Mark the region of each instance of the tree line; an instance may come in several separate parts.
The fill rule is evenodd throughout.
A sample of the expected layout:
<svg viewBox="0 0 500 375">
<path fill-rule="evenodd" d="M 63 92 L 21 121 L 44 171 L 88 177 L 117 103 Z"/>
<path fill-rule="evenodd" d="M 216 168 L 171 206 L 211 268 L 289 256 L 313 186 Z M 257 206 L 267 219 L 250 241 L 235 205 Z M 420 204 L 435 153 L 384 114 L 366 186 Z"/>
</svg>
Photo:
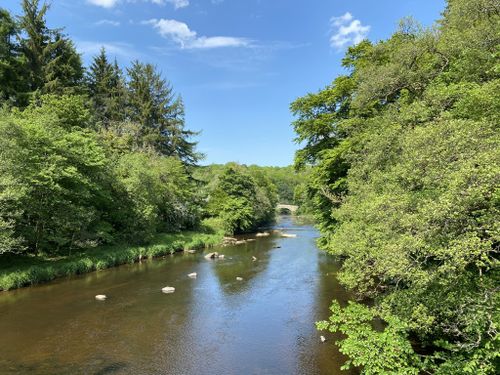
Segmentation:
<svg viewBox="0 0 500 375">
<path fill-rule="evenodd" d="M 148 243 L 157 233 L 204 228 L 206 219 L 229 234 L 252 230 L 273 218 L 277 196 L 275 185 L 264 175 L 235 164 L 226 166 L 221 173 L 204 179 L 197 177 L 202 154 L 196 150 L 195 133 L 185 128 L 183 100 L 154 65 L 134 60 L 127 69 L 122 69 L 116 61 L 111 61 L 103 48 L 88 68 L 84 67 L 72 41 L 61 29 L 50 29 L 45 21 L 49 6 L 37 0 L 22 0 L 22 15 L 14 16 L 4 9 L 0 9 L 0 254 L 60 255 L 99 245 L 120 242 Z"/>
<path fill-rule="evenodd" d="M 435 26 L 426 29 L 412 19 L 405 19 L 391 37 L 376 43 L 364 41 L 348 49 L 341 63 L 348 73 L 338 77 L 323 90 L 300 97 L 291 106 L 298 141 L 306 145 L 296 153 L 296 167 L 312 166 L 306 191 L 311 198 L 321 233 L 320 246 L 344 260 L 339 279 L 359 300 L 344 307 L 333 301 L 331 319 L 318 323 L 318 328 L 345 334 L 338 345 L 349 358 L 344 368 L 358 367 L 366 374 L 500 374 L 500 312 L 499 224 L 500 210 L 500 136 L 498 127 L 500 122 L 500 4 L 494 0 L 448 0 L 443 16 Z"/>
</svg>

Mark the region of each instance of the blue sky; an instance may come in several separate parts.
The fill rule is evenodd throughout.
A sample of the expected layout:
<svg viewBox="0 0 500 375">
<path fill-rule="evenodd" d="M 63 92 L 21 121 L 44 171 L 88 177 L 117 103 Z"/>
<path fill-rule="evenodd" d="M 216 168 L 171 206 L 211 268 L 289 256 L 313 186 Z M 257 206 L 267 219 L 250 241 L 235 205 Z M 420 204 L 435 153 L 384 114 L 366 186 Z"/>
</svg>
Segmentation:
<svg viewBox="0 0 500 375">
<path fill-rule="evenodd" d="M 65 27 L 65 32 L 74 40 L 86 63 L 97 53 L 101 45 L 124 66 L 135 59 L 156 64 L 185 100 L 187 128 L 203 131 L 198 138 L 199 149 L 207 155 L 205 163 L 224 163 L 230 161 L 251 164 L 284 166 L 292 163 L 297 145 L 293 142 L 294 134 L 290 124 L 293 119 L 289 111 L 289 105 L 295 98 L 322 88 L 343 72 L 340 62 L 346 47 L 366 37 L 374 41 L 386 38 L 395 30 L 400 19 L 406 16 L 412 16 L 425 25 L 430 25 L 439 17 L 445 5 L 444 0 L 188 0 L 53 0 L 48 19 L 50 27 Z M 0 0 L 0 5 L 19 14 L 19 0 Z"/>
</svg>

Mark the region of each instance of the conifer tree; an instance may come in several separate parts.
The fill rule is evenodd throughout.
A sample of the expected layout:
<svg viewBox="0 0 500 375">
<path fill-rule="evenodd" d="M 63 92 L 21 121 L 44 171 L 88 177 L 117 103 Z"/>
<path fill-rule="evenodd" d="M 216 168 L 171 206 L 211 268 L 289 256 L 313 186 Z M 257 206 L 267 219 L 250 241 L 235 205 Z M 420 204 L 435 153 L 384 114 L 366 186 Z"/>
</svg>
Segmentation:
<svg viewBox="0 0 500 375">
<path fill-rule="evenodd" d="M 8 102 L 14 105 L 20 105 L 24 104 L 24 95 L 26 91 L 26 80 L 22 77 L 23 65 L 23 59 L 20 53 L 18 44 L 15 39 L 18 33 L 18 26 L 7 10 L 0 8 L 0 102 Z"/>
<path fill-rule="evenodd" d="M 40 0 L 23 0 L 22 4 L 23 14 L 20 18 L 20 26 L 24 35 L 21 41 L 21 49 L 27 61 L 25 73 L 29 84 L 30 92 L 54 93 L 73 92 L 79 88 L 83 75 L 83 69 L 80 57 L 76 51 L 72 42 L 62 34 L 60 29 L 48 29 L 45 17 L 50 5 L 46 3 L 40 4 Z"/>
<path fill-rule="evenodd" d="M 110 104 L 112 96 L 112 90 L 114 70 L 114 66 L 109 63 L 104 47 L 100 51 L 99 55 L 95 56 L 88 72 L 87 81 L 88 90 L 93 103 L 93 107 L 97 120 L 106 128 L 107 128 L 111 119 L 110 108 Z"/>
<path fill-rule="evenodd" d="M 163 78 L 153 65 L 145 64 L 135 61 L 128 70 L 129 80 L 128 84 L 129 94 L 130 120 L 139 123 L 141 127 L 139 143 L 145 148 L 153 150 L 159 154 L 177 157 L 187 165 L 194 165 L 202 156 L 194 151 L 196 142 L 190 142 L 189 138 L 197 134 L 194 132 L 185 130 L 184 107 L 182 99 L 175 95 L 171 84 Z"/>
</svg>

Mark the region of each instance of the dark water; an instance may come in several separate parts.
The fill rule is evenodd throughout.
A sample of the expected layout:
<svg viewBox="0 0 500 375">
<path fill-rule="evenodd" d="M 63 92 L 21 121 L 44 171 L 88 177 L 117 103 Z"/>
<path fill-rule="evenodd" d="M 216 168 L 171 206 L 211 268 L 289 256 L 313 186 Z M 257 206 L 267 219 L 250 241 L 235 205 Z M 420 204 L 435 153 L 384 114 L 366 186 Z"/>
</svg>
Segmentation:
<svg viewBox="0 0 500 375">
<path fill-rule="evenodd" d="M 320 343 L 320 333 L 315 330 L 314 321 L 326 318 L 332 297 L 345 301 L 347 296 L 335 279 L 337 264 L 315 247 L 314 240 L 318 233 L 310 226 L 294 223 L 292 218 L 283 218 L 278 224 L 285 232 L 298 234 L 297 238 L 268 237 L 244 245 L 215 249 L 226 256 L 225 260 L 206 261 L 201 254 L 183 254 L 158 260 L 120 267 L 22 290 L 0 293 L 0 374 L 208 374 L 212 375 L 227 374 L 349 374 L 339 369 L 343 360 L 334 345 L 335 337 L 327 335 L 328 342 Z M 161 288 L 168 285 L 176 288 L 175 294 L 162 294 Z M 108 294 L 108 300 L 100 302 L 93 299 L 96 294 Z M 190 272 L 198 272 L 197 280 L 186 277 Z M 252 256 L 259 258 L 253 263 Z"/>
</svg>

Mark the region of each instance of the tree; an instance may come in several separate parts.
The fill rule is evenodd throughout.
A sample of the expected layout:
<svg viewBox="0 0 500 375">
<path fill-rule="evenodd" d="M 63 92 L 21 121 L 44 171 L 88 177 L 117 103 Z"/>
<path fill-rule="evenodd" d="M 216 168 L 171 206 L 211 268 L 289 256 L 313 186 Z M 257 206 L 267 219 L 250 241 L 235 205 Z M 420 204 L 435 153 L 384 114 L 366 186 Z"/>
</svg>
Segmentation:
<svg viewBox="0 0 500 375">
<path fill-rule="evenodd" d="M 26 100 L 25 96 L 27 91 L 26 82 L 23 76 L 23 58 L 20 52 L 19 46 L 16 42 L 16 38 L 19 31 L 18 26 L 11 16 L 8 11 L 0 8 L 0 103 L 5 102 L 15 105 L 22 105 L 26 104 Z"/>
<path fill-rule="evenodd" d="M 121 201 L 121 208 L 115 213 L 121 216 L 118 220 L 126 230 L 123 236 L 130 241 L 137 242 L 137 238 L 146 243 L 156 232 L 171 232 L 193 227 L 197 225 L 199 220 L 199 211 L 196 207 L 197 203 L 194 199 L 194 186 L 188 176 L 182 163 L 177 158 L 154 155 L 150 155 L 140 152 L 129 152 L 118 157 L 113 173 L 115 177 L 114 190 L 120 192 Z"/>
<path fill-rule="evenodd" d="M 297 153 L 297 165 L 311 164 L 311 174 L 308 189 L 314 198 L 316 215 L 322 232 L 321 247 L 344 260 L 339 279 L 361 301 L 369 299 L 374 302 L 368 306 L 355 302 L 345 307 L 333 302 L 331 319 L 319 323 L 319 328 L 343 333 L 345 338 L 339 342 L 340 350 L 350 358 L 345 367 L 360 366 L 364 374 L 495 374 L 499 372 L 500 338 L 498 333 L 500 298 L 499 288 L 500 276 L 498 259 L 500 235 L 496 218 L 500 215 L 499 198 L 500 167 L 498 122 L 500 114 L 499 106 L 498 43 L 500 39 L 500 9 L 494 0 L 469 1 L 450 0 L 443 18 L 435 29 L 425 30 L 410 20 L 403 21 L 399 30 L 387 40 L 374 44 L 363 42 L 349 49 L 343 62 L 350 74 L 338 78 L 324 90 L 298 99 L 291 107 L 297 118 L 294 126 L 305 147 Z"/>
<path fill-rule="evenodd" d="M 208 197 L 207 211 L 211 216 L 220 218 L 223 224 L 224 230 L 229 234 L 247 232 L 255 229 L 260 225 L 270 222 L 274 219 L 277 196 L 275 187 L 266 176 L 259 172 L 250 171 L 245 167 L 234 163 L 230 163 L 223 168 L 216 177 L 212 176 L 213 181 L 209 183 L 210 189 Z"/>
<path fill-rule="evenodd" d="M 177 157 L 187 165 L 193 165 L 200 159 L 201 155 L 195 151 L 196 143 L 188 140 L 197 133 L 184 129 L 184 107 L 182 99 L 174 94 L 171 84 L 161 77 L 152 64 L 145 64 L 135 61 L 128 70 L 129 79 L 128 83 L 129 95 L 130 119 L 140 124 L 141 130 L 138 141 L 144 148 L 153 150 L 163 155 Z"/>
<path fill-rule="evenodd" d="M 52 30 L 47 27 L 45 17 L 49 7 L 45 2 L 40 6 L 40 0 L 23 0 L 22 4 L 23 14 L 20 18 L 20 26 L 24 34 L 21 43 L 21 49 L 26 59 L 26 74 L 31 92 L 52 93 L 72 93 L 80 87 L 83 76 L 83 69 L 80 57 L 76 51 L 72 42 L 63 35 L 60 30 Z"/>
<path fill-rule="evenodd" d="M 84 68 L 83 68 L 80 55 L 76 51 L 75 47 L 72 41 L 59 32 L 55 32 L 53 41 L 49 46 L 50 49 L 46 52 L 50 52 L 47 63 L 43 70 L 44 78 L 44 85 L 42 91 L 43 93 L 68 94 L 77 94 L 82 92 L 82 86 L 84 74 Z"/>
<path fill-rule="evenodd" d="M 38 108 L 33 105 L 21 113 L 16 113 L 2 117 L 0 123 L 0 147 L 3 151 L 1 157 L 3 186 L 0 193 L 4 203 L 0 209 L 0 219 L 9 224 L 15 238 L 21 240 L 23 245 L 35 254 L 51 254 L 86 245 L 92 242 L 104 240 L 108 234 L 103 232 L 102 211 L 102 196 L 106 195 L 103 183 L 106 167 L 106 159 L 102 148 L 97 141 L 97 137 L 84 125 L 67 127 L 68 116 L 75 116 L 70 120 L 75 124 L 86 115 L 60 109 L 71 102 L 70 98 L 58 103 L 48 99 L 42 106 L 50 108 Z M 77 105 L 70 105 L 73 110 L 79 108 Z"/>
<path fill-rule="evenodd" d="M 116 122 L 125 121 L 127 116 L 126 89 L 122 72 L 117 63 L 111 64 L 108 60 L 105 49 L 102 48 L 99 55 L 95 56 L 87 74 L 87 86 L 89 94 L 93 103 L 93 108 L 97 121 L 101 123 L 104 128 L 108 128 L 112 122 Z"/>
</svg>

